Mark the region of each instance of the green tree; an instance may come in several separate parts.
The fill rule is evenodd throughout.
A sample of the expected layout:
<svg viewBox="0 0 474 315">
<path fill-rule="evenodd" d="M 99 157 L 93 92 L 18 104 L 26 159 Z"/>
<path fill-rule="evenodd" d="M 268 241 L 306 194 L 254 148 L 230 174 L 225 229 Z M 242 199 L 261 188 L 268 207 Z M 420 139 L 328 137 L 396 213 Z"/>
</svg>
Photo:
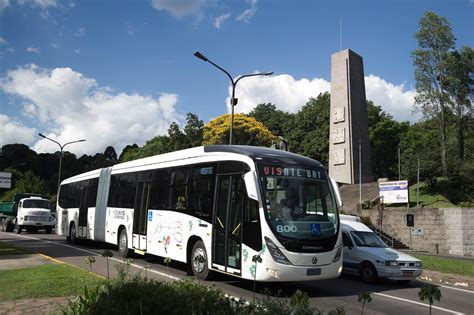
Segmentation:
<svg viewBox="0 0 474 315">
<path fill-rule="evenodd" d="M 418 293 L 419 297 L 421 301 L 428 300 L 429 304 L 429 314 L 431 315 L 432 311 L 432 305 L 434 301 L 435 300 L 439 302 L 441 297 L 441 292 L 437 286 L 431 285 L 423 285 Z"/>
<path fill-rule="evenodd" d="M 473 74 L 474 70 L 474 52 L 472 48 L 464 46 L 460 51 L 455 51 L 448 55 L 445 60 L 447 71 L 446 79 L 442 81 L 443 87 L 449 95 L 449 100 L 451 107 L 456 119 L 457 131 L 458 157 L 462 166 L 465 158 L 465 139 L 466 131 L 469 125 L 469 120 L 472 116 L 472 101 L 474 78 Z"/>
<path fill-rule="evenodd" d="M 117 154 L 113 146 L 108 146 L 105 150 L 103 154 L 105 158 L 105 160 L 113 162 L 117 161 L 118 157 L 117 158 Z"/>
<path fill-rule="evenodd" d="M 286 135 L 291 128 L 291 123 L 294 115 L 280 110 L 277 110 L 275 105 L 270 103 L 265 104 L 259 104 L 247 115 L 254 118 L 258 121 L 262 123 L 275 135 L 282 136 L 286 139 Z"/>
<path fill-rule="evenodd" d="M 434 119 L 438 121 L 439 125 L 439 137 L 441 162 L 443 175 L 447 175 L 447 132 L 448 125 L 447 116 L 449 109 L 449 99 L 444 83 L 447 79 L 447 64 L 445 61 L 447 57 L 454 48 L 455 43 L 455 39 L 452 33 L 450 25 L 446 18 L 440 16 L 430 11 L 426 11 L 424 15 L 419 22 L 419 31 L 414 35 L 418 43 L 418 48 L 412 52 L 413 61 L 415 69 L 416 90 L 417 94 L 415 97 L 415 106 L 421 110 L 426 119 Z"/>
<path fill-rule="evenodd" d="M 203 129 L 204 125 L 203 121 L 198 118 L 198 116 L 192 113 L 187 113 L 186 124 L 183 130 L 186 137 L 187 148 L 188 147 L 190 148 L 202 145 L 203 137 Z"/>
<path fill-rule="evenodd" d="M 234 114 L 234 144 L 269 147 L 272 143 L 272 141 L 276 141 L 277 139 L 262 123 L 258 122 L 255 118 L 247 116 L 243 114 Z M 203 141 L 203 145 L 220 144 L 227 144 L 229 139 L 230 127 L 230 114 L 224 114 L 212 120 L 204 126 Z"/>
<path fill-rule="evenodd" d="M 289 143 L 289 150 L 296 153 L 315 159 L 328 166 L 329 136 L 329 121 L 330 93 L 324 93 L 315 98 L 311 98 L 294 117 L 291 131 L 288 132 L 287 139 Z"/>
<path fill-rule="evenodd" d="M 21 172 L 11 168 L 8 168 L 4 171 L 12 173 L 13 185 L 12 189 L 5 192 L 2 198 L 5 201 L 10 201 L 15 193 L 28 193 L 47 194 L 46 184 L 41 178 L 37 176 L 30 170 L 25 172 Z"/>
</svg>

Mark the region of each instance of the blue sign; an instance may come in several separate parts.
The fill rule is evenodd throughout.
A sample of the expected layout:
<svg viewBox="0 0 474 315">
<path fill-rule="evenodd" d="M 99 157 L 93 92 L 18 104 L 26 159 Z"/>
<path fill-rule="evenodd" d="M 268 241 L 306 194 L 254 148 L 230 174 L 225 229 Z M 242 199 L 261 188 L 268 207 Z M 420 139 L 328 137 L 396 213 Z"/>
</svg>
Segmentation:
<svg viewBox="0 0 474 315">
<path fill-rule="evenodd" d="M 148 221 L 152 221 L 153 216 L 153 212 L 149 211 L 148 214 Z"/>
<path fill-rule="evenodd" d="M 313 236 L 320 235 L 321 235 L 321 229 L 320 224 L 314 223 L 312 223 L 311 225 L 310 223 L 311 233 Z"/>
</svg>

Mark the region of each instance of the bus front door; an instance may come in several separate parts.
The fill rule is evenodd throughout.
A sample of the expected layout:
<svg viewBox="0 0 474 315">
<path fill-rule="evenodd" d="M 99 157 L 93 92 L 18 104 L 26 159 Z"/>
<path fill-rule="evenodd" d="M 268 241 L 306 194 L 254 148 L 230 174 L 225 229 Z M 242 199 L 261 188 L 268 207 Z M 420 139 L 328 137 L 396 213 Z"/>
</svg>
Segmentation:
<svg viewBox="0 0 474 315">
<path fill-rule="evenodd" d="M 215 207 L 213 229 L 213 249 L 212 266 L 217 269 L 237 275 L 241 275 L 241 258 L 242 236 L 242 227 L 243 187 L 244 183 L 240 174 L 236 175 L 224 175 L 218 176 L 217 183 L 217 202 L 215 202 Z"/>
<path fill-rule="evenodd" d="M 82 187 L 80 191 L 79 209 L 78 220 L 78 230 L 77 237 L 83 238 L 87 238 L 87 226 L 88 206 L 88 202 L 87 198 L 88 194 L 88 187 Z"/>
<path fill-rule="evenodd" d="M 134 249 L 141 250 L 146 250 L 146 246 L 147 238 L 146 234 L 147 222 L 147 216 L 149 205 L 150 194 L 151 188 L 151 181 L 139 181 L 137 185 L 137 190 L 135 202 L 133 224 L 133 230 L 132 245 Z"/>
</svg>

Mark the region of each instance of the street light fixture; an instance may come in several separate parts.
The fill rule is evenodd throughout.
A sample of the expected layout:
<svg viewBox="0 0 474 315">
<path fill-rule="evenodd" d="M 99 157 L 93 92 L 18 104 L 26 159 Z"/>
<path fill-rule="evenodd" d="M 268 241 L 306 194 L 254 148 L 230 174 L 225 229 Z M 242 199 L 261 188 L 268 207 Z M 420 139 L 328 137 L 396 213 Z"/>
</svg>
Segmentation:
<svg viewBox="0 0 474 315">
<path fill-rule="evenodd" d="M 240 76 L 235 80 L 233 78 L 226 70 L 221 67 L 210 60 L 205 56 L 198 51 L 194 53 L 194 56 L 202 60 L 211 64 L 217 68 L 225 73 L 229 78 L 232 84 L 232 96 L 230 101 L 231 107 L 231 118 L 230 129 L 229 144 L 231 145 L 233 141 L 233 134 L 234 112 L 234 108 L 237 104 L 238 100 L 235 96 L 235 89 L 238 82 L 242 79 L 247 77 L 258 76 L 268 76 L 273 74 L 273 72 L 247 74 Z"/>
<path fill-rule="evenodd" d="M 68 142 L 63 145 L 62 145 L 58 142 L 57 141 L 47 137 L 41 133 L 37 134 L 41 137 L 51 141 L 57 144 L 60 148 L 60 157 L 59 166 L 58 179 L 57 194 L 59 194 L 60 183 L 61 179 L 61 169 L 62 165 L 63 149 L 68 145 L 74 143 L 87 141 L 84 139 L 77 140 L 69 142 Z"/>
</svg>

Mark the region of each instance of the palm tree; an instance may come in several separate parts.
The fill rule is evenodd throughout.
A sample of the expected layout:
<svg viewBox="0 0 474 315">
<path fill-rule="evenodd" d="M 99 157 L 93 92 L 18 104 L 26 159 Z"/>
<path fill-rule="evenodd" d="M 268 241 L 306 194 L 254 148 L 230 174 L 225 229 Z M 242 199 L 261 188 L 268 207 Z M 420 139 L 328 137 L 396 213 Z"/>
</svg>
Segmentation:
<svg viewBox="0 0 474 315">
<path fill-rule="evenodd" d="M 362 304 L 361 315 L 363 315 L 365 303 L 369 303 L 373 300 L 372 299 L 369 292 L 363 292 L 358 295 L 358 301 L 363 303 Z"/>
<path fill-rule="evenodd" d="M 438 301 L 439 303 L 441 296 L 441 292 L 437 286 L 431 285 L 423 285 L 418 293 L 420 300 L 423 301 L 427 299 L 429 302 L 429 314 L 431 315 L 432 303 L 433 305 L 434 300 Z"/>
</svg>

